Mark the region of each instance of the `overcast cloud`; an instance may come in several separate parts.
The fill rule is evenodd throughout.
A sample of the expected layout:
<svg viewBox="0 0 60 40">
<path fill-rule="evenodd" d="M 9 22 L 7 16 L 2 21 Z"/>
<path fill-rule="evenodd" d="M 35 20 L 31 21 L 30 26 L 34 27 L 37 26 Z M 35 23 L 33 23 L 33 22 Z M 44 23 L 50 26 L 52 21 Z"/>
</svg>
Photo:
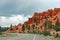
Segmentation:
<svg viewBox="0 0 60 40">
<path fill-rule="evenodd" d="M 3 26 L 9 26 L 10 24 L 14 24 L 23 23 L 23 22 L 28 20 L 29 17 L 33 15 L 34 12 L 39 12 L 44 11 L 48 9 L 56 8 L 60 7 L 60 0 L 0 0 L 0 25 Z"/>
</svg>

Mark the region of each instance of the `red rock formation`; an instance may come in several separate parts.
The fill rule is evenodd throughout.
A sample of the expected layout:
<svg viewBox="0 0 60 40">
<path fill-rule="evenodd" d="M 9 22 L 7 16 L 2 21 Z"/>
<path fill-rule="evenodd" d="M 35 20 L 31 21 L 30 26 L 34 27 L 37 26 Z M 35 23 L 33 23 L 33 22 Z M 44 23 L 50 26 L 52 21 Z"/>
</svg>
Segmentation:
<svg viewBox="0 0 60 40">
<path fill-rule="evenodd" d="M 60 8 L 56 8 L 54 9 L 50 9 L 47 11 L 39 13 L 38 12 L 34 12 L 34 16 L 33 14 L 32 18 L 29 18 L 28 21 L 24 22 L 24 24 L 17 24 L 19 25 L 12 27 L 14 28 L 11 28 L 17 32 L 22 32 L 22 25 L 24 25 L 26 29 L 27 24 L 28 25 L 30 25 L 31 30 L 29 31 L 32 31 L 32 25 L 34 24 L 35 25 L 34 30 L 35 32 L 36 30 L 40 32 L 41 32 L 45 30 L 45 27 L 43 25 L 45 22 L 46 21 L 51 21 L 53 26 L 54 24 L 55 26 L 57 19 L 58 19 L 60 23 Z M 54 29 L 50 31 L 52 35 L 53 32 L 56 32 Z M 49 26 L 47 24 L 46 28 L 48 29 Z M 11 31 L 9 28 L 7 32 L 10 31 Z M 27 33 L 27 31 L 29 30 L 25 29 Z M 18 29 L 16 30 L 16 26 Z M 42 29 L 41 27 L 42 26 Z M 38 29 L 39 30 L 37 30 L 37 29 Z"/>
<path fill-rule="evenodd" d="M 34 23 L 34 19 L 33 18 L 29 18 L 28 23 L 29 24 L 33 24 Z"/>
</svg>

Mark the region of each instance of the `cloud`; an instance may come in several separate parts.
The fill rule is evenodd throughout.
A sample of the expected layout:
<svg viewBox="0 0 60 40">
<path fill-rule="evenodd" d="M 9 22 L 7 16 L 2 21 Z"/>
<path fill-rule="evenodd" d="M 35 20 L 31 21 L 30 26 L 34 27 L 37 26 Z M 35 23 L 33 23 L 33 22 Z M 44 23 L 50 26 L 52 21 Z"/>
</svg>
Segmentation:
<svg viewBox="0 0 60 40">
<path fill-rule="evenodd" d="M 39 12 L 42 11 L 53 8 L 58 7 L 60 7 L 60 0 L 0 0 L 0 16 L 10 16 L 14 14 L 15 15 L 20 15 L 18 14 L 26 15 L 30 14 L 31 16 L 35 11 Z"/>
<path fill-rule="evenodd" d="M 29 17 L 30 17 L 32 16 L 28 16 L 20 15 L 13 15 L 10 17 L 0 16 L 0 25 L 2 25 L 4 27 L 9 26 L 11 24 L 16 25 L 14 24 L 22 23 L 22 24 L 26 21 L 27 21 Z"/>
<path fill-rule="evenodd" d="M 28 14 L 32 15 L 35 11 L 39 12 L 42 11 L 53 8 L 58 7 L 60 7 L 60 0 L 0 0 L 0 16 L 6 16 L 17 15 L 21 14 L 19 15 L 28 15 Z"/>
<path fill-rule="evenodd" d="M 55 8 L 60 7 L 60 0 L 0 0 L 0 25 L 5 26 L 12 24 L 15 24 L 22 23 L 28 19 L 28 17 L 33 15 L 35 11 L 36 12 L 46 11 L 44 10 Z"/>
</svg>

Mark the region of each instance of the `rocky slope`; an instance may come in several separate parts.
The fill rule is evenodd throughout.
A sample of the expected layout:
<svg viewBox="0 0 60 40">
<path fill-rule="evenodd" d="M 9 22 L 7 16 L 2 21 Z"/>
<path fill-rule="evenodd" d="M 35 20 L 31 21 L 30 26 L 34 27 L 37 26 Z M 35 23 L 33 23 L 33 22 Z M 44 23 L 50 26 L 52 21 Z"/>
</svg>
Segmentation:
<svg viewBox="0 0 60 40">
<path fill-rule="evenodd" d="M 51 34 L 55 34 L 54 35 L 58 33 L 59 35 L 60 33 L 60 8 L 53 8 L 55 9 L 50 9 L 46 11 L 38 13 L 39 12 L 34 12 L 34 16 L 33 14 L 32 18 L 29 18 L 28 21 L 24 22 L 24 24 L 20 24 L 12 26 L 11 24 L 10 27 L 6 32 L 18 32 L 31 33 L 32 32 L 37 33 L 41 33 L 45 31 L 47 31 Z"/>
</svg>

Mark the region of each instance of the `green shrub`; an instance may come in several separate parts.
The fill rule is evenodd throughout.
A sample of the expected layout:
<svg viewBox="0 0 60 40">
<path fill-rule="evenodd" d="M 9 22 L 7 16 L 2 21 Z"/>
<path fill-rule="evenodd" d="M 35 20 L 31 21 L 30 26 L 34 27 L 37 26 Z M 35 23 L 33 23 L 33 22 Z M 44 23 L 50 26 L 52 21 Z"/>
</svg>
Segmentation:
<svg viewBox="0 0 60 40">
<path fill-rule="evenodd" d="M 48 31 L 44 31 L 41 33 L 45 36 L 49 35 L 50 37 L 50 33 Z"/>
<path fill-rule="evenodd" d="M 60 38 L 60 35 L 59 37 L 58 32 L 55 36 L 55 38 Z"/>
</svg>

